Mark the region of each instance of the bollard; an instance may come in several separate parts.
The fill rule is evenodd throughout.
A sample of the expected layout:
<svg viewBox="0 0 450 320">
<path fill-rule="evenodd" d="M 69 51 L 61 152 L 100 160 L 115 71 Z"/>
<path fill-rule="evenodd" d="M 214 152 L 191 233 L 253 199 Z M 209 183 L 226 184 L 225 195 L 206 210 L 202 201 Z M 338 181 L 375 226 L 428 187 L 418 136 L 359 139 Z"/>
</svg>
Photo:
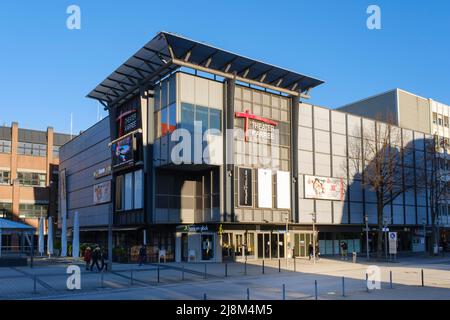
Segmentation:
<svg viewBox="0 0 450 320">
<path fill-rule="evenodd" d="M 250 300 L 250 292 L 248 287 L 247 290 L 247 300 Z"/>
<path fill-rule="evenodd" d="M 264 264 L 264 260 L 262 260 L 262 274 L 266 273 L 265 272 L 265 268 L 264 270 L 265 265 Z"/>
<path fill-rule="evenodd" d="M 102 270 L 101 275 L 101 288 L 104 288 L 104 274 Z"/>
<path fill-rule="evenodd" d="M 227 263 L 225 263 L 225 277 L 228 277 L 228 270 Z"/>
<path fill-rule="evenodd" d="M 244 274 L 247 275 L 247 261 L 245 261 L 244 264 Z"/>
<path fill-rule="evenodd" d="M 160 283 L 160 267 L 158 263 L 157 270 L 157 283 Z"/>
<path fill-rule="evenodd" d="M 185 268 L 183 264 L 182 266 L 182 280 L 184 280 L 185 276 Z"/>
<path fill-rule="evenodd" d="M 393 281 L 392 274 L 392 270 L 390 270 L 390 289 L 393 289 Z"/>
<path fill-rule="evenodd" d="M 315 280 L 315 300 L 318 300 L 318 293 L 317 280 Z"/>
<path fill-rule="evenodd" d="M 204 300 L 207 300 L 207 295 L 208 294 L 204 293 Z"/>
<path fill-rule="evenodd" d="M 282 289 L 282 300 L 286 300 L 285 285 L 286 284 L 283 284 Z"/>
<path fill-rule="evenodd" d="M 34 277 L 33 292 L 35 295 L 37 292 L 37 277 L 35 273 Z"/>
<path fill-rule="evenodd" d="M 294 272 L 296 272 L 296 257 L 294 257 Z"/>
<path fill-rule="evenodd" d="M 281 270 L 281 261 L 282 260 L 278 259 L 278 271 L 280 274 Z"/>
<path fill-rule="evenodd" d="M 421 273 L 421 280 L 422 284 L 421 284 L 423 288 L 424 286 L 424 271 L 422 268 Z"/>
<path fill-rule="evenodd" d="M 342 277 L 342 296 L 345 297 L 345 277 Z"/>
<path fill-rule="evenodd" d="M 208 278 L 207 277 L 207 266 L 205 262 L 204 269 L 204 279 Z"/>
<path fill-rule="evenodd" d="M 366 272 L 366 291 L 369 292 L 368 279 L 368 275 Z"/>
<path fill-rule="evenodd" d="M 130 275 L 130 284 L 133 285 L 133 270 L 131 270 Z"/>
</svg>

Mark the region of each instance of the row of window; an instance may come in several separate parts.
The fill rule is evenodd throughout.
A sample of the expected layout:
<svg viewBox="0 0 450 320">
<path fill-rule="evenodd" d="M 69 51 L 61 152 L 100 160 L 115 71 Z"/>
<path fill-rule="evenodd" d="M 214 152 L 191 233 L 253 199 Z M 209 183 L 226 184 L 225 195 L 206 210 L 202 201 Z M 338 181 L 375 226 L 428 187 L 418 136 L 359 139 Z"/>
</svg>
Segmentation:
<svg viewBox="0 0 450 320">
<path fill-rule="evenodd" d="M 115 203 L 115 207 L 116 211 L 124 211 L 143 208 L 143 169 L 128 173 L 116 177 Z"/>
<path fill-rule="evenodd" d="M 22 186 L 34 186 L 45 187 L 46 185 L 46 174 L 41 173 L 25 172 L 18 172 L 17 177 L 19 180 L 19 185 Z M 0 185 L 10 185 L 11 183 L 11 178 L 10 171 L 0 171 Z"/>
<path fill-rule="evenodd" d="M 17 153 L 20 155 L 25 155 L 45 157 L 47 156 L 47 145 L 43 144 L 30 143 L 24 142 L 18 142 Z M 0 140 L 0 153 L 11 153 L 12 148 L 11 145 L 11 141 L 4 140 Z M 53 154 L 53 158 L 59 158 L 59 146 L 53 146 L 52 149 Z"/>
<path fill-rule="evenodd" d="M 35 218 L 46 217 L 48 213 L 48 205 L 44 204 L 19 204 L 19 218 L 23 219 L 26 218 Z"/>
<path fill-rule="evenodd" d="M 19 180 L 19 185 L 22 186 L 32 186 L 45 187 L 46 185 L 46 174 L 42 173 L 24 172 L 18 172 L 17 177 Z"/>
<path fill-rule="evenodd" d="M 19 218 L 24 219 L 30 218 L 34 218 L 47 217 L 48 211 L 48 204 L 19 204 Z M 0 218 L 8 219 L 12 219 L 12 203 L 4 203 L 0 202 Z"/>
<path fill-rule="evenodd" d="M 437 113 L 433 112 L 433 124 L 446 127 L 448 128 L 449 126 L 449 117 L 447 116 L 438 115 Z"/>
</svg>

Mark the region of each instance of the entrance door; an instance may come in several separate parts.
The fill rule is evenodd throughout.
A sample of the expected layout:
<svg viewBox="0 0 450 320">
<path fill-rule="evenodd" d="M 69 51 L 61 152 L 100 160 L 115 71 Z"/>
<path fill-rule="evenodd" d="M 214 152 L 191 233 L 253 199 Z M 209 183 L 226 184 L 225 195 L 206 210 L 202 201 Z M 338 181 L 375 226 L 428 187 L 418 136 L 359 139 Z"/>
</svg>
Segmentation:
<svg viewBox="0 0 450 320">
<path fill-rule="evenodd" d="M 186 233 L 182 233 L 181 236 L 181 257 L 182 261 L 188 261 L 188 234 Z"/>
<path fill-rule="evenodd" d="M 295 256 L 300 257 L 307 257 L 308 255 L 308 247 L 311 242 L 312 244 L 312 234 L 310 233 L 301 233 L 299 234 L 295 234 L 294 238 L 295 244 L 294 252 Z"/>
<path fill-rule="evenodd" d="M 214 248 L 213 235 L 202 235 L 201 238 L 201 244 L 202 260 L 211 260 L 214 256 Z"/>
<path fill-rule="evenodd" d="M 242 257 L 243 255 L 244 236 L 244 235 L 245 234 L 235 234 L 235 253 L 236 257 Z"/>
<path fill-rule="evenodd" d="M 270 243 L 271 243 L 270 239 L 270 235 L 269 233 L 265 233 L 261 234 L 261 233 L 257 235 L 258 242 L 258 258 L 261 259 L 270 259 L 270 251 L 271 247 Z"/>
</svg>

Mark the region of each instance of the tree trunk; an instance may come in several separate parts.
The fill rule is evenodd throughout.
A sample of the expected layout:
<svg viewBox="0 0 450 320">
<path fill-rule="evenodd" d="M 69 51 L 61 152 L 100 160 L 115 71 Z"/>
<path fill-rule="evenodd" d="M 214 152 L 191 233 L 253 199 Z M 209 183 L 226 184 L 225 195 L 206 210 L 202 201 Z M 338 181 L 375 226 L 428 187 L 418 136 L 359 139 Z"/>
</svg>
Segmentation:
<svg viewBox="0 0 450 320">
<path fill-rule="evenodd" d="M 382 232 L 383 224 L 383 207 L 380 200 L 378 200 L 377 203 L 377 208 L 378 226 L 378 230 L 377 253 L 377 258 L 380 259 L 381 259 L 383 250 L 383 230 Z"/>
</svg>

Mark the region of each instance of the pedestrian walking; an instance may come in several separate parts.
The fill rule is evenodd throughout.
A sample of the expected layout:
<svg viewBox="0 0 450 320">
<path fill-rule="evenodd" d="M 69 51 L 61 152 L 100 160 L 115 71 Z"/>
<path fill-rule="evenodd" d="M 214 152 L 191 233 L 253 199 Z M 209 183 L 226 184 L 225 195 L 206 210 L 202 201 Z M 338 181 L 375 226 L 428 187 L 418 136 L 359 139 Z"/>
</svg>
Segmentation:
<svg viewBox="0 0 450 320">
<path fill-rule="evenodd" d="M 340 246 L 341 248 L 341 260 L 347 260 L 348 251 L 348 247 L 346 242 L 344 241 L 342 241 Z"/>
<path fill-rule="evenodd" d="M 96 266 L 98 271 L 102 270 L 99 264 L 99 260 L 101 259 L 101 249 L 97 246 L 92 253 L 92 263 L 90 269 L 90 271 L 93 271 L 94 264 Z"/>
<path fill-rule="evenodd" d="M 139 266 L 142 266 L 146 261 L 146 246 L 144 245 L 140 248 L 139 253 L 139 257 L 138 262 L 139 260 Z"/>
<path fill-rule="evenodd" d="M 90 247 L 87 247 L 84 252 L 84 260 L 86 264 L 86 270 L 89 270 L 90 265 L 92 257 L 92 251 Z"/>
<path fill-rule="evenodd" d="M 101 264 L 102 264 L 101 268 L 102 270 L 104 269 L 107 273 L 108 269 L 108 266 L 109 262 L 108 255 L 106 250 L 102 250 L 101 255 Z"/>
<path fill-rule="evenodd" d="M 320 258 L 320 252 L 319 245 L 317 242 L 316 246 L 316 250 L 315 251 L 317 260 L 321 259 Z"/>
<path fill-rule="evenodd" d="M 310 261 L 313 256 L 314 258 L 314 249 L 312 243 L 309 243 L 308 250 L 309 259 Z"/>
</svg>

